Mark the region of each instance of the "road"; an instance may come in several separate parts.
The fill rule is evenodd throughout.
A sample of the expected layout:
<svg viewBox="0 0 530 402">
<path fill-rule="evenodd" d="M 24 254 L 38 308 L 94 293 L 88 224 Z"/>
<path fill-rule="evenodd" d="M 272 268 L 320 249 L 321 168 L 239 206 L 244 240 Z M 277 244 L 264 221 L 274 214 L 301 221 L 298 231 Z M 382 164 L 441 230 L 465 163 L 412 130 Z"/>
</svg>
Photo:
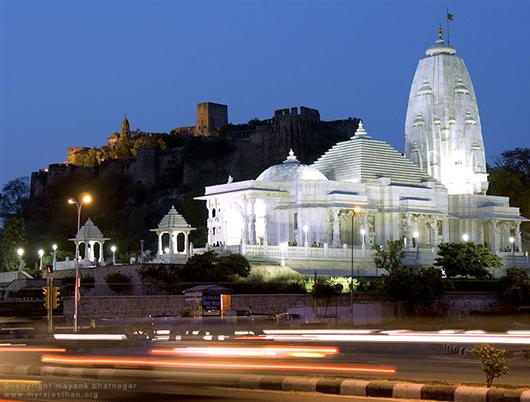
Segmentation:
<svg viewBox="0 0 530 402">
<path fill-rule="evenodd" d="M 308 377 L 322 376 L 367 379 L 410 380 L 418 382 L 436 382 L 484 384 L 484 377 L 479 360 L 455 354 L 447 353 L 443 343 L 432 341 L 436 335 L 430 334 L 411 343 L 410 333 L 405 340 L 395 337 L 374 340 L 369 337 L 365 340 L 324 340 L 313 337 L 309 339 L 265 339 L 261 337 L 233 338 L 222 342 L 202 339 L 181 341 L 152 341 L 132 342 L 113 335 L 113 340 L 91 340 L 59 341 L 42 338 L 19 340 L 2 338 L 0 349 L 0 365 L 78 368 L 74 379 L 70 374 L 59 377 L 37 377 L 30 375 L 14 375 L 7 372 L 2 373 L 2 380 L 27 381 L 38 381 L 42 391 L 62 391 L 65 396 L 53 398 L 42 397 L 36 400 L 68 400 L 69 384 L 86 384 L 80 390 L 87 393 L 80 400 L 187 400 L 198 401 L 214 399 L 218 401 L 241 399 L 251 401 L 284 400 L 336 400 L 337 396 L 279 394 L 263 391 L 218 388 L 229 375 L 248 374 L 271 375 L 294 375 Z M 520 353 L 510 361 L 511 372 L 497 381 L 498 385 L 530 386 L 530 360 Z M 103 368 L 115 370 L 120 382 L 104 379 L 88 379 Z M 514 351 L 530 349 L 527 344 L 517 344 L 519 338 L 507 337 L 504 346 Z M 457 347 L 471 347 L 473 344 L 458 344 L 460 340 L 453 337 Z M 115 384 L 113 388 L 105 388 L 105 384 Z M 349 398 L 356 401 L 364 398 Z"/>
</svg>

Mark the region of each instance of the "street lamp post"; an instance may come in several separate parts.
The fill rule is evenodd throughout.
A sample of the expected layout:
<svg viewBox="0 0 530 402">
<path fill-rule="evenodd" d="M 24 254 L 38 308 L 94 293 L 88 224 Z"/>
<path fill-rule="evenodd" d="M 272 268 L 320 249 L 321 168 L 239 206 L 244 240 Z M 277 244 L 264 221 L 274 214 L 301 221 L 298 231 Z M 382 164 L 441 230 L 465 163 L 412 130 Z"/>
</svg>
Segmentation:
<svg viewBox="0 0 530 402">
<path fill-rule="evenodd" d="M 112 264 L 115 265 L 116 265 L 116 261 L 115 254 L 117 249 L 115 245 L 112 245 L 110 249 L 111 249 L 112 255 Z"/>
<path fill-rule="evenodd" d="M 22 272 L 23 268 L 23 261 L 24 249 L 22 248 L 18 248 L 17 250 L 17 254 L 19 258 L 19 272 Z"/>
<path fill-rule="evenodd" d="M 512 263 L 513 266 L 515 266 L 515 238 L 512 236 L 510 236 L 509 239 L 509 241 L 511 245 Z"/>
<path fill-rule="evenodd" d="M 416 255 L 416 259 L 419 260 L 419 232 L 420 231 L 416 230 L 413 233 L 413 237 L 415 240 Z"/>
<path fill-rule="evenodd" d="M 42 271 L 42 262 L 44 254 L 44 250 L 43 249 L 39 249 L 38 251 L 39 261 L 39 270 Z"/>
<path fill-rule="evenodd" d="M 55 271 L 56 267 L 56 252 L 58 247 L 57 244 L 53 244 L 52 247 L 53 252 L 52 269 L 47 271 L 47 282 L 48 292 L 52 292 L 53 290 L 53 272 Z M 48 332 L 49 334 L 53 333 L 53 308 L 50 306 L 48 306 L 48 312 L 47 310 L 48 318 Z"/>
<path fill-rule="evenodd" d="M 80 296 L 80 289 L 79 266 L 79 244 L 76 239 L 75 246 L 76 246 L 75 255 L 75 274 L 74 297 L 74 332 L 78 332 L 78 307 Z M 80 228 L 81 212 L 83 204 L 89 205 L 92 201 L 92 197 L 88 194 L 82 196 L 81 201 L 78 201 L 73 198 L 68 199 L 68 203 L 71 205 L 75 205 L 77 209 L 77 228 L 76 237 L 79 232 Z"/>
<path fill-rule="evenodd" d="M 309 231 L 308 225 L 304 225 L 303 227 L 304 235 L 305 233 L 305 238 L 304 247 L 308 248 L 307 247 L 309 246 L 308 241 L 308 229 Z"/>
<path fill-rule="evenodd" d="M 350 288 L 350 292 L 351 314 L 351 323 L 353 327 L 354 321 L 354 310 L 353 295 L 354 291 L 353 287 L 354 267 L 354 235 L 353 237 L 354 229 L 354 220 L 356 215 L 360 213 L 361 210 L 360 207 L 354 207 L 352 215 L 351 224 L 351 269 Z"/>
</svg>

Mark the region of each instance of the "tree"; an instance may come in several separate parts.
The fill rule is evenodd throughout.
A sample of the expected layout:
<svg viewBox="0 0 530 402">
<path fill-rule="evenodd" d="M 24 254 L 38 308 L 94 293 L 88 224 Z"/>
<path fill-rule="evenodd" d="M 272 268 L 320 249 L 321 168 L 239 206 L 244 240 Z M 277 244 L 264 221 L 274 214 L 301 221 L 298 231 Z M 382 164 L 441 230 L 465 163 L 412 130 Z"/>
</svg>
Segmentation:
<svg viewBox="0 0 530 402">
<path fill-rule="evenodd" d="M 218 256 L 214 251 L 210 251 L 203 254 L 193 256 L 188 259 L 184 268 L 180 271 L 179 276 L 183 282 L 217 282 L 232 281 L 238 277 L 247 277 L 250 271 L 250 265 L 247 259 L 240 255 L 233 254 L 226 256 Z"/>
<path fill-rule="evenodd" d="M 0 195 L 0 218 L 7 218 L 17 216 L 21 216 L 30 194 L 29 186 L 27 177 L 20 177 L 15 179 L 14 179 L 5 184 Z"/>
<path fill-rule="evenodd" d="M 488 344 L 484 344 L 480 345 L 476 345 L 473 349 L 473 353 L 480 358 L 482 365 L 482 369 L 486 376 L 486 385 L 489 389 L 493 383 L 494 379 L 506 374 L 509 372 L 509 360 L 507 359 L 508 351 L 504 349 L 498 349 Z"/>
<path fill-rule="evenodd" d="M 180 290 L 180 281 L 178 269 L 171 266 L 159 265 L 148 265 L 146 266 L 141 266 L 138 270 L 140 278 L 144 286 L 153 286 L 167 291 L 173 293 Z"/>
<path fill-rule="evenodd" d="M 10 217 L 4 222 L 4 226 L 1 232 L 0 243 L 0 270 L 14 271 L 18 269 L 19 263 L 19 258 L 16 253 L 16 249 L 24 245 L 25 239 L 25 230 L 24 219 L 21 217 Z"/>
<path fill-rule="evenodd" d="M 227 256 L 221 256 L 217 258 L 217 269 L 223 272 L 231 273 L 231 275 L 236 275 L 240 277 L 246 277 L 249 275 L 251 267 L 249 261 L 243 256 L 239 254 L 231 254 Z"/>
<path fill-rule="evenodd" d="M 312 289 L 311 294 L 317 299 L 324 299 L 329 300 L 333 297 L 340 295 L 342 293 L 343 287 L 340 283 L 333 283 L 319 278 L 315 282 Z"/>
<path fill-rule="evenodd" d="M 489 185 L 488 194 L 505 196 L 510 198 L 510 204 L 520 208 L 521 215 L 526 216 L 530 216 L 530 148 L 518 148 L 510 150 L 504 151 L 496 162 L 494 167 L 488 166 L 489 179 Z M 522 236 L 530 241 L 530 222 L 521 222 Z"/>
<path fill-rule="evenodd" d="M 430 268 L 415 269 L 410 267 L 401 267 L 392 271 L 389 275 L 383 276 L 382 281 L 382 290 L 387 300 L 397 303 L 398 313 L 399 314 L 401 304 L 404 304 L 406 308 L 414 310 L 421 309 L 425 311 L 431 311 L 436 308 L 439 301 L 446 289 L 441 273 L 438 269 Z"/>
<path fill-rule="evenodd" d="M 440 267 L 444 270 L 447 277 L 463 276 L 464 277 L 474 277 L 478 279 L 485 279 L 491 276 L 487 268 L 500 268 L 502 265 L 502 260 L 490 251 L 486 245 L 470 243 L 441 243 L 438 247 L 438 256 L 436 257 L 434 265 Z"/>
<path fill-rule="evenodd" d="M 374 262 L 377 268 L 386 270 L 388 273 L 392 273 L 395 270 L 401 267 L 401 260 L 405 257 L 405 253 L 403 249 L 403 240 L 395 240 L 393 241 L 387 241 L 387 246 L 385 249 L 382 245 L 374 244 L 372 248 L 374 252 L 373 257 Z"/>
<path fill-rule="evenodd" d="M 511 268 L 506 270 L 506 275 L 501 278 L 499 282 L 501 296 L 515 306 L 530 304 L 530 279 L 523 270 Z"/>
<path fill-rule="evenodd" d="M 347 293 L 351 292 L 352 285 L 354 291 L 358 289 L 359 284 L 359 280 L 355 279 L 351 280 L 353 279 L 350 277 L 330 277 L 326 279 L 326 282 L 332 285 L 340 285 L 341 287 L 341 293 Z"/>
</svg>

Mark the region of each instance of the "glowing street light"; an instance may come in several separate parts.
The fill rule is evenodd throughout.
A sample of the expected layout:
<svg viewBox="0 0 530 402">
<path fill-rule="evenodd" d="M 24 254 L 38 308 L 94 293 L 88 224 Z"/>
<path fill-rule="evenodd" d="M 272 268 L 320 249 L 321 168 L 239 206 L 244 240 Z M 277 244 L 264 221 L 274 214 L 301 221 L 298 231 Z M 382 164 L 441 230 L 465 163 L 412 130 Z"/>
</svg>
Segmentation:
<svg viewBox="0 0 530 402">
<path fill-rule="evenodd" d="M 305 239 L 304 246 L 307 247 L 308 247 L 309 243 L 308 245 L 308 232 L 309 228 L 308 225 L 304 225 L 303 228 L 304 233 L 305 235 Z"/>
<path fill-rule="evenodd" d="M 19 258 L 19 271 L 22 271 L 23 267 L 23 258 L 22 258 L 24 254 L 24 249 L 22 248 L 18 248 L 16 251 Z"/>
<path fill-rule="evenodd" d="M 361 246 L 364 251 L 365 248 L 365 240 L 366 230 L 365 228 L 361 228 L 360 230 L 361 240 Z"/>
<path fill-rule="evenodd" d="M 53 270 L 52 269 L 53 273 L 56 269 L 56 253 L 58 248 L 57 244 L 53 244 L 52 246 L 53 254 L 53 258 L 52 262 Z"/>
<path fill-rule="evenodd" d="M 465 232 L 462 236 L 462 238 L 464 242 L 468 242 L 469 238 L 469 235 L 466 233 Z"/>
<path fill-rule="evenodd" d="M 76 240 L 75 270 L 74 308 L 74 332 L 78 332 L 78 307 L 80 296 L 80 288 L 79 265 L 79 244 Z M 75 205 L 77 209 L 77 228 L 76 237 L 79 232 L 80 228 L 80 223 L 82 206 L 90 204 L 92 201 L 92 197 L 89 193 L 84 193 L 79 201 L 73 198 L 68 198 L 68 203 L 71 205 Z"/>
<path fill-rule="evenodd" d="M 288 246 L 287 242 L 282 242 L 284 243 L 280 243 L 279 248 L 280 246 L 281 254 L 281 265 L 282 267 L 285 266 L 285 254 L 284 256 L 286 249 L 287 251 Z"/>
<path fill-rule="evenodd" d="M 39 249 L 38 251 L 39 261 L 39 270 L 42 270 L 42 260 L 44 255 L 44 251 L 43 249 Z"/>
<path fill-rule="evenodd" d="M 116 265 L 116 260 L 115 255 L 117 248 L 115 245 L 112 245 L 110 248 L 110 249 L 112 253 L 112 259 L 113 265 Z"/>
</svg>

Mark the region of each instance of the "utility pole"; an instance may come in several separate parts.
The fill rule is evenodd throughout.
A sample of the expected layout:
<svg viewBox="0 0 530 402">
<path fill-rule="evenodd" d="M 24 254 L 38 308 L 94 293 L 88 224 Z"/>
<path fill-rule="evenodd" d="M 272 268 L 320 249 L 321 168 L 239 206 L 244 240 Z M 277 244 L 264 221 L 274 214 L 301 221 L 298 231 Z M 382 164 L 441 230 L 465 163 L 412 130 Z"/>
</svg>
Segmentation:
<svg viewBox="0 0 530 402">
<path fill-rule="evenodd" d="M 54 296 L 53 277 L 53 266 L 48 264 L 47 269 L 47 289 L 45 293 L 46 301 L 45 305 L 47 309 L 47 326 L 48 334 L 53 334 L 53 314 L 54 302 L 55 294 Z"/>
</svg>

